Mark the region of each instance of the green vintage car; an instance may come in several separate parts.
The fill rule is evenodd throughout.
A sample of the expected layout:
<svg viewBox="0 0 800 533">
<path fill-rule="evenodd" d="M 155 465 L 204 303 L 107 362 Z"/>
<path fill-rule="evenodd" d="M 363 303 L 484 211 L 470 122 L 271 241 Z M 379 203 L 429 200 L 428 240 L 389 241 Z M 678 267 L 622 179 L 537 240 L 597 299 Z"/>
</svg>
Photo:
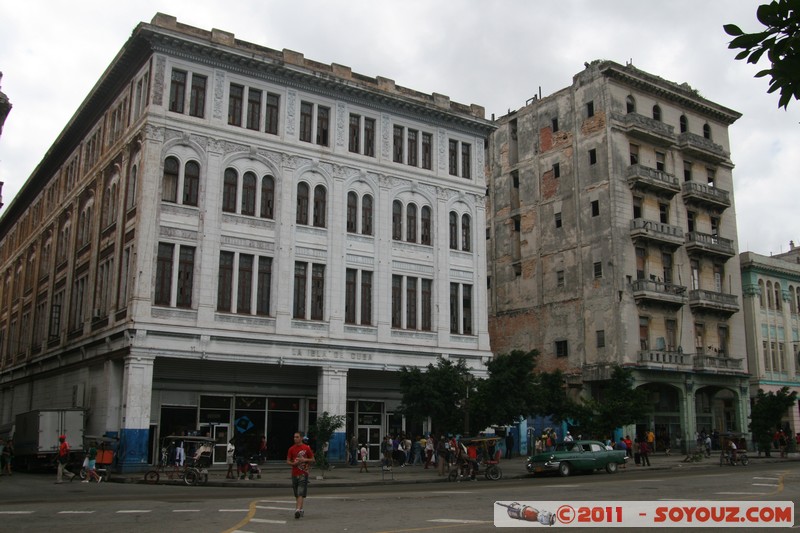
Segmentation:
<svg viewBox="0 0 800 533">
<path fill-rule="evenodd" d="M 592 471 L 604 469 L 609 473 L 615 473 L 620 465 L 624 465 L 627 459 L 625 450 L 608 450 L 604 444 L 598 441 L 586 440 L 579 440 L 572 442 L 564 442 L 557 445 L 554 450 L 537 454 L 528 458 L 526 465 L 527 470 L 533 474 L 539 474 L 558 471 L 562 476 L 568 476 L 575 471 Z"/>
</svg>

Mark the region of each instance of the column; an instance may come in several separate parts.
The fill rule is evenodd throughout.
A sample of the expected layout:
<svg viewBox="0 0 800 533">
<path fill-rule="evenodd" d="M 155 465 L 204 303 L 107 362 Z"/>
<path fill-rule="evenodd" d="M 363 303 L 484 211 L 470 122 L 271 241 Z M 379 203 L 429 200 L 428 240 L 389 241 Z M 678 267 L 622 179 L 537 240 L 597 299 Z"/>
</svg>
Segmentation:
<svg viewBox="0 0 800 533">
<path fill-rule="evenodd" d="M 318 382 L 317 415 L 327 411 L 330 416 L 339 415 L 346 416 L 347 400 L 347 370 L 342 368 L 323 367 L 319 369 Z M 329 462 L 344 461 L 346 457 L 346 426 L 342 425 L 332 436 L 329 442 L 328 455 Z"/>
<path fill-rule="evenodd" d="M 154 357 L 135 355 L 129 355 L 124 360 L 123 381 L 121 394 L 122 398 L 122 415 L 120 433 L 120 441 L 118 451 L 118 464 L 122 471 L 136 470 L 147 464 L 151 405 Z"/>
</svg>

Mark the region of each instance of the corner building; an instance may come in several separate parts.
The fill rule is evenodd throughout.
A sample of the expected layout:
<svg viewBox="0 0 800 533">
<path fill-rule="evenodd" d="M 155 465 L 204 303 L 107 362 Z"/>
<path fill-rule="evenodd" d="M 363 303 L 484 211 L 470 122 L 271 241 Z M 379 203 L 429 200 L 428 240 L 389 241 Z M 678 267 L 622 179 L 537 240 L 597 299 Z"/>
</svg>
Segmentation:
<svg viewBox="0 0 800 533">
<path fill-rule="evenodd" d="M 159 14 L 137 27 L 0 220 L 0 258 L 3 277 L 0 312 L 0 423 L 13 421 L 14 414 L 34 409 L 78 406 L 87 408 L 87 433 L 119 432 L 121 466 L 132 470 L 153 461 L 159 437 L 196 432 L 216 437 L 215 462 L 224 462 L 225 443 L 232 436 L 243 436 L 251 446 L 266 434 L 270 459 L 284 458 L 294 430 L 307 430 L 321 411 L 347 416 L 347 427 L 333 437 L 330 458 L 343 458 L 345 434 L 355 433 L 375 458 L 384 432 L 403 429 L 404 420 L 393 412 L 400 402 L 398 371 L 403 365 L 423 367 L 440 357 L 461 358 L 480 376 L 489 357 L 485 278 L 485 144 L 493 126 L 480 106 L 452 103 L 446 95 L 427 95 L 396 85 L 392 79 L 366 77 L 338 64 L 325 65 L 290 50 L 278 51 L 238 40 L 229 32 L 188 27 L 169 15 Z"/>
<path fill-rule="evenodd" d="M 490 333 L 495 354 L 515 349 L 539 349 L 541 369 L 563 369 L 574 394 L 597 395 L 596 381 L 608 378 L 613 363 L 633 369 L 637 386 L 649 390 L 654 414 L 636 425 L 636 433 L 652 428 L 661 442 L 694 439 L 695 431 L 747 431 L 748 385 L 744 327 L 739 299 L 741 289 L 728 128 L 741 114 L 703 98 L 686 84 L 679 85 L 630 66 L 596 60 L 575 76 L 572 85 L 544 98 L 534 97 L 523 107 L 497 120 L 498 130 L 491 136 L 487 217 Z"/>
</svg>

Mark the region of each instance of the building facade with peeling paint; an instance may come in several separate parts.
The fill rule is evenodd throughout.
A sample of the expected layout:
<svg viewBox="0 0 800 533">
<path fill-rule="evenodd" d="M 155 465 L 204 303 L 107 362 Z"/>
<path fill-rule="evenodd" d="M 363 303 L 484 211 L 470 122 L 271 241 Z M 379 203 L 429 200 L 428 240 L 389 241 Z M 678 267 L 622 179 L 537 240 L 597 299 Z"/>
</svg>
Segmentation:
<svg viewBox="0 0 800 533">
<path fill-rule="evenodd" d="M 654 413 L 636 425 L 636 433 L 653 428 L 659 439 L 686 442 L 703 430 L 747 432 L 748 379 L 731 162 L 727 129 L 741 114 L 701 97 L 698 92 L 627 65 L 596 60 L 575 76 L 571 85 L 549 96 L 531 98 L 525 106 L 498 119 L 490 143 L 487 216 L 490 333 L 494 353 L 533 348 L 540 351 L 539 365 L 543 370 L 563 369 L 574 394 L 599 395 L 597 383 L 607 377 L 615 363 L 633 369 L 636 386 L 648 388 Z"/>
<path fill-rule="evenodd" d="M 291 50 L 278 51 L 236 39 L 232 33 L 191 27 L 159 13 L 150 23 L 139 24 L 0 220 L 0 424 L 12 423 L 16 414 L 35 409 L 85 407 L 88 434 L 118 433 L 120 467 L 133 470 L 156 460 L 159 436 L 193 433 L 210 434 L 217 440 L 214 461 L 224 463 L 227 439 L 240 436 L 252 447 L 266 434 L 269 459 L 284 458 L 294 430 L 307 430 L 321 411 L 347 416 L 347 425 L 330 441 L 330 458 L 343 458 L 345 433 L 357 435 L 377 460 L 383 434 L 407 428 L 395 410 L 400 402 L 399 371 L 402 366 L 424 367 L 441 357 L 463 359 L 476 375 L 484 375 L 490 352 L 486 304 L 484 144 L 494 127 L 480 106 L 457 104 L 444 95 L 419 93 L 381 77 L 366 77 L 341 64 L 323 65 Z"/>
</svg>

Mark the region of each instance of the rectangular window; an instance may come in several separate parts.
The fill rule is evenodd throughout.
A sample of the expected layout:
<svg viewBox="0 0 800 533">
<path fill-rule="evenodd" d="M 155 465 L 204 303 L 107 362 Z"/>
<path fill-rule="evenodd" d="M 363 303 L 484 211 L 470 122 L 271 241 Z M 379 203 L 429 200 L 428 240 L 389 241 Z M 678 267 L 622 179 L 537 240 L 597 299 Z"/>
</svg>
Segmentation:
<svg viewBox="0 0 800 533">
<path fill-rule="evenodd" d="M 561 228 L 562 226 L 562 215 L 560 212 L 556 212 L 558 213 L 555 213 L 555 227 L 557 228 Z"/>
<path fill-rule="evenodd" d="M 677 321 L 673 319 L 665 319 L 666 343 L 666 347 L 667 351 L 676 351 L 677 347 Z"/>
<path fill-rule="evenodd" d="M 311 320 L 323 320 L 324 310 L 324 292 L 325 270 L 325 266 L 320 264 L 313 264 L 312 267 L 311 304 Z"/>
<path fill-rule="evenodd" d="M 563 270 L 559 270 L 556 272 L 557 282 L 557 287 L 564 287 L 565 285 L 565 273 Z"/>
<path fill-rule="evenodd" d="M 361 271 L 361 325 L 372 325 L 372 272 L 366 271 Z"/>
<path fill-rule="evenodd" d="M 268 257 L 258 257 L 257 297 L 256 314 L 261 315 L 268 316 L 270 313 L 271 290 L 272 258 Z"/>
<path fill-rule="evenodd" d="M 642 208 L 643 198 L 638 196 L 633 196 L 633 218 L 642 218 Z"/>
<path fill-rule="evenodd" d="M 665 171 L 665 154 L 661 152 L 656 152 L 656 169 L 660 171 Z"/>
<path fill-rule="evenodd" d="M 639 149 L 638 145 L 631 144 L 629 145 L 630 163 L 631 165 L 635 165 L 639 163 Z"/>
<path fill-rule="evenodd" d="M 300 119 L 300 123 L 299 140 L 305 142 L 311 142 L 312 138 L 313 104 L 306 102 L 301 102 Z"/>
<path fill-rule="evenodd" d="M 422 168 L 430 170 L 432 169 L 432 135 L 427 133 L 422 133 Z"/>
<path fill-rule="evenodd" d="M 462 142 L 461 147 L 461 177 L 467 179 L 471 179 L 471 145 Z"/>
<path fill-rule="evenodd" d="M 267 93 L 265 127 L 265 133 L 276 135 L 278 134 L 279 114 L 279 106 L 280 98 L 278 94 Z"/>
<path fill-rule="evenodd" d="M 560 176 L 560 165 L 559 163 L 555 163 L 552 167 L 553 174 L 554 178 L 559 178 Z M 515 188 L 518 187 L 518 176 L 517 178 Z"/>
<path fill-rule="evenodd" d="M 354 114 L 350 114 L 349 119 L 349 125 L 348 148 L 351 153 L 360 153 L 360 138 L 361 116 Z"/>
<path fill-rule="evenodd" d="M 605 334 L 604 330 L 596 330 L 596 344 L 597 348 L 604 348 L 605 346 Z"/>
<path fill-rule="evenodd" d="M 472 285 L 462 285 L 462 326 L 464 335 L 472 335 Z"/>
<path fill-rule="evenodd" d="M 364 118 L 364 155 L 371 157 L 375 157 L 375 126 L 376 122 L 375 119 L 369 118 Z"/>
<path fill-rule="evenodd" d="M 599 216 L 599 202 L 600 201 L 596 200 L 591 202 L 591 209 L 592 217 L 596 217 Z"/>
<path fill-rule="evenodd" d="M 155 292 L 154 305 L 164 305 L 169 306 L 171 302 L 171 289 L 174 245 L 166 243 L 159 243 L 158 247 L 156 271 Z"/>
<path fill-rule="evenodd" d="M 178 270 L 177 302 L 176 303 L 177 307 L 188 308 L 192 307 L 193 279 L 194 269 L 195 247 L 181 246 L 180 250 Z"/>
<path fill-rule="evenodd" d="M 306 315 L 306 296 L 307 264 L 302 262 L 295 262 L 294 285 L 293 317 L 297 319 L 305 319 Z"/>
<path fill-rule="evenodd" d="M 416 167 L 418 164 L 418 131 L 409 129 L 407 133 L 407 139 L 408 165 Z"/>
<path fill-rule="evenodd" d="M 207 80 L 206 76 L 199 75 L 193 73 L 192 75 L 190 99 L 190 107 L 189 114 L 194 117 L 203 118 L 205 105 Z"/>
<path fill-rule="evenodd" d="M 396 275 L 392 275 L 392 317 L 391 319 L 393 328 L 402 328 L 402 276 Z"/>
<path fill-rule="evenodd" d="M 560 358 L 564 357 L 568 357 L 569 353 L 568 352 L 568 340 L 560 340 L 555 342 L 555 355 Z"/>
<path fill-rule="evenodd" d="M 688 161 L 684 161 L 683 163 L 684 171 L 684 181 L 688 181 L 687 182 L 692 180 L 692 163 Z"/>
<path fill-rule="evenodd" d="M 424 331 L 431 331 L 432 327 L 432 280 L 426 279 L 421 279 L 421 291 L 422 301 L 421 310 L 422 314 L 421 321 L 421 329 Z"/>
<path fill-rule="evenodd" d="M 635 247 L 636 263 L 636 279 L 639 280 L 645 279 L 646 253 L 646 249 L 642 247 Z"/>
<path fill-rule="evenodd" d="M 593 101 L 589 101 L 586 105 L 587 113 L 587 117 L 590 118 L 594 116 L 594 106 Z"/>
<path fill-rule="evenodd" d="M 403 163 L 404 158 L 403 143 L 403 132 L 404 128 L 400 126 L 393 126 L 393 161 L 397 163 Z"/>
<path fill-rule="evenodd" d="M 252 310 L 253 267 L 254 261 L 254 255 L 244 254 L 239 254 L 237 298 L 237 313 L 246 314 L 251 314 Z"/>
<path fill-rule="evenodd" d="M 181 70 L 173 69 L 171 75 L 169 106 L 169 110 L 173 112 L 183 113 L 184 111 L 185 92 L 186 88 L 187 72 Z"/>
<path fill-rule="evenodd" d="M 551 119 L 551 128 L 553 133 L 559 131 L 559 126 L 558 119 L 557 117 Z"/>
<path fill-rule="evenodd" d="M 417 277 L 406 277 L 406 329 L 417 329 Z"/>
<path fill-rule="evenodd" d="M 346 269 L 345 288 L 345 323 L 350 324 L 356 324 L 356 303 L 357 299 L 356 295 L 357 269 Z"/>
<path fill-rule="evenodd" d="M 450 333 L 457 334 L 459 333 L 459 303 L 458 294 L 459 284 L 455 283 L 450 283 Z"/>
<path fill-rule="evenodd" d="M 669 205 L 664 203 L 659 203 L 659 212 L 660 222 L 665 224 L 669 224 Z"/>
<path fill-rule="evenodd" d="M 593 265 L 593 275 L 595 279 L 603 278 L 602 277 L 602 262 L 594 262 Z"/>
<path fill-rule="evenodd" d="M 589 164 L 592 165 L 596 164 L 597 160 L 597 158 L 596 149 L 590 149 L 588 153 L 589 153 Z"/>
<path fill-rule="evenodd" d="M 457 176 L 458 174 L 458 141 L 454 140 L 449 140 L 448 158 L 449 164 L 448 166 L 450 175 Z"/>
<path fill-rule="evenodd" d="M 233 278 L 234 252 L 221 251 L 220 255 L 218 281 L 217 310 L 223 312 L 230 312 L 232 308 Z"/>
<path fill-rule="evenodd" d="M 246 127 L 251 130 L 260 131 L 261 104 L 262 98 L 262 91 L 248 87 L 248 97 L 247 120 Z"/>
<path fill-rule="evenodd" d="M 232 84 L 230 86 L 228 112 L 228 125 L 241 126 L 242 124 L 243 99 L 244 93 L 244 87 L 240 85 Z"/>
<path fill-rule="evenodd" d="M 330 110 L 326 107 L 318 106 L 317 113 L 316 143 L 321 146 L 329 146 L 329 132 Z"/>
</svg>

